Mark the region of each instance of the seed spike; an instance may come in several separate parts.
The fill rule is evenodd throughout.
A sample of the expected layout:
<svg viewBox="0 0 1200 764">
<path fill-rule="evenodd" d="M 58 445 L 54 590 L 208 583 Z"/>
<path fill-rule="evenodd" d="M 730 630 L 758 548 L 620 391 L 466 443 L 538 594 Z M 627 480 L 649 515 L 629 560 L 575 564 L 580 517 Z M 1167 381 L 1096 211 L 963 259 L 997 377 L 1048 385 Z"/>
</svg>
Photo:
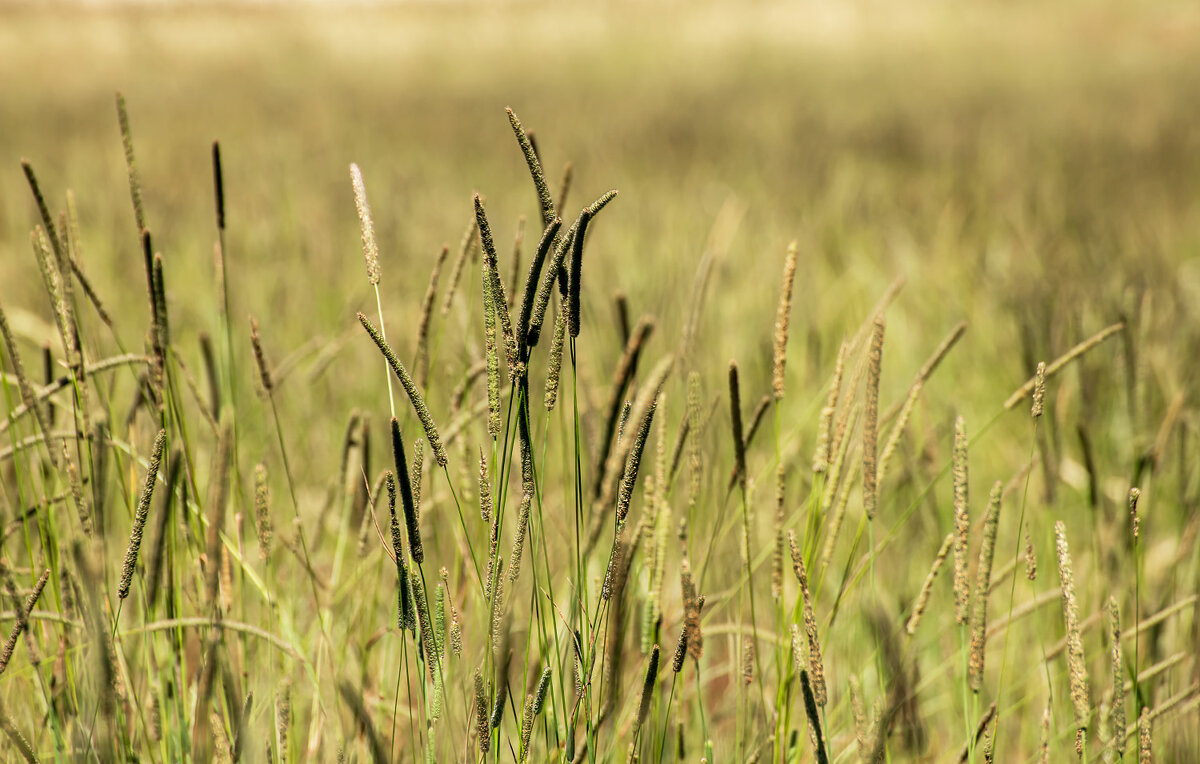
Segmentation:
<svg viewBox="0 0 1200 764">
<path fill-rule="evenodd" d="M 967 440 L 963 416 L 958 416 L 955 422 L 953 460 L 954 500 L 954 526 L 956 535 L 954 549 L 954 572 L 955 620 L 959 625 L 967 624 L 969 603 L 968 560 L 969 529 Z"/>
<path fill-rule="evenodd" d="M 991 583 L 991 571 L 993 563 L 1003 487 L 1002 481 L 996 481 L 991 492 L 988 506 L 983 523 L 983 536 L 980 549 L 970 617 L 969 686 L 976 694 L 982 689 L 985 660 L 988 597 Z"/>
<path fill-rule="evenodd" d="M 531 140 L 530 135 L 526 132 L 517 116 L 510 107 L 506 109 L 512 128 L 526 160 L 538 196 L 543 227 L 549 227 L 555 216 L 555 207 L 544 175 L 539 157 Z"/>
<path fill-rule="evenodd" d="M 119 598 L 123 600 L 128 596 L 141 545 L 144 527 L 147 519 L 158 474 L 166 438 L 166 430 L 161 428 L 155 439 L 143 488 L 135 514 L 118 591 Z M 210 560 L 208 564 L 216 564 Z"/>
<path fill-rule="evenodd" d="M 413 559 L 418 565 L 422 564 L 424 559 L 422 541 L 408 465 L 406 459 L 402 436 L 398 421 L 394 416 L 391 420 L 391 429 L 393 452 L 399 489 L 406 526 L 410 553 Z"/>
<path fill-rule="evenodd" d="M 782 399 L 785 391 L 786 354 L 792 302 L 793 286 L 797 260 L 797 241 L 792 241 L 788 247 L 784 265 L 782 286 L 775 326 L 773 364 L 773 395 L 776 400 Z"/>
<path fill-rule="evenodd" d="M 378 347 L 404 388 L 422 425 L 439 467 L 446 467 L 447 458 L 437 429 L 423 397 L 406 369 L 397 357 L 387 342 L 361 311 L 357 316 L 364 328 Z"/>
</svg>

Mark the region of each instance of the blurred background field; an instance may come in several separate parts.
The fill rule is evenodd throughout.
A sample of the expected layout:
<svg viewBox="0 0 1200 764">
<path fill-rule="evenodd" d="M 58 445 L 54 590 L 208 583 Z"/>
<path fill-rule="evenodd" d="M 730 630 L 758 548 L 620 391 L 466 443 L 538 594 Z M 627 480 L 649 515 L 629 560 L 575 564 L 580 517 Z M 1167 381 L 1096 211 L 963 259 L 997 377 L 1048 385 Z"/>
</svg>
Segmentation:
<svg viewBox="0 0 1200 764">
<path fill-rule="evenodd" d="M 18 162 L 30 159 L 56 210 L 67 187 L 78 196 L 83 264 L 131 348 L 138 348 L 148 319 L 143 273 L 112 97 L 120 89 L 128 100 L 150 228 L 164 257 L 177 352 L 200 370 L 196 332 L 217 333 L 210 144 L 219 138 L 225 165 L 231 298 L 241 369 L 251 368 L 246 314 L 255 313 L 276 360 L 296 363 L 279 396 L 302 493 L 316 505 L 334 476 L 343 427 L 352 407 L 383 416 L 386 400 L 377 357 L 353 319 L 358 309 L 372 315 L 347 167 L 361 165 L 379 228 L 388 334 L 409 358 L 430 269 L 443 242 L 454 250 L 472 214 L 471 192 L 484 194 L 502 257 L 509 253 L 519 215 L 527 218 L 525 258 L 536 242 L 536 199 L 503 111 L 510 105 L 533 131 L 552 185 L 570 160 L 576 176 L 566 216 L 610 187 L 621 192 L 589 238 L 580 375 L 593 382 L 587 406 L 600 406 L 620 348 L 610 295 L 623 290 L 633 313 L 658 316 L 653 357 L 674 347 L 692 300 L 692 279 L 705 251 L 717 256 L 697 351 L 709 397 L 721 393 L 727 360 L 742 364 L 747 406 L 768 391 L 780 263 L 788 242 L 798 240 L 799 257 L 783 439 L 804 469 L 836 350 L 899 275 L 907 284 L 889 311 L 882 395 L 885 408 L 900 399 L 926 355 L 962 319 L 967 335 L 927 385 L 909 448 L 930 463 L 947 460 L 954 412 L 982 425 L 1040 362 L 1117 320 L 1127 332 L 1079 364 L 1053 389 L 1053 477 L 1035 477 L 1044 575 L 1053 575 L 1051 519 L 1065 518 L 1083 540 L 1091 525 L 1118 518 L 1137 463 L 1169 437 L 1171 470 L 1148 496 L 1149 530 L 1166 562 L 1195 540 L 1198 479 L 1195 361 L 1200 339 L 1200 13 L 1194 3 L 921 3 L 412 3 L 374 6 L 0 6 L 0 299 L 30 354 L 55 334 L 27 234 L 38 218 Z M 880 556 L 895 585 L 889 604 L 900 609 L 919 585 L 946 526 L 949 498 L 943 484 L 941 501 L 897 533 L 918 551 Z M 978 507 L 992 479 L 1008 480 L 1030 456 L 1029 421 L 1016 415 L 1000 420 L 972 464 Z M 449 317 L 428 396 L 438 413 L 467 365 L 482 354 L 477 312 Z M 1196 555 L 1176 571 L 1147 566 L 1167 594 L 1147 600 L 1153 610 L 1196 590 Z M 1102 566 L 1081 549 L 1090 613 L 1106 598 Z M 835 665 L 855 667 L 857 625 L 830 651 Z M 931 729 L 933 750 L 958 750 L 963 725 Z M 1186 718 L 1165 737 L 1176 754 L 1198 744 Z M 730 461 L 722 422 L 712 439 L 720 475 Z M 477 268 L 458 296 L 459 307 L 479 300 Z M 921 485 L 904 484 L 886 506 L 902 507 Z M 247 436 L 269 445 L 265 422 L 251 417 Z M 764 456 L 755 473 L 769 495 L 773 469 Z M 1089 504 L 1086 460 L 1102 495 Z M 938 697 L 930 714 L 951 713 L 955 699 Z M 246 381 L 239 408 L 254 409 L 254 388 Z M 1032 701 L 1021 717 L 1036 722 L 1041 706 Z M 1083 431 L 1095 453 L 1080 452 Z"/>
</svg>

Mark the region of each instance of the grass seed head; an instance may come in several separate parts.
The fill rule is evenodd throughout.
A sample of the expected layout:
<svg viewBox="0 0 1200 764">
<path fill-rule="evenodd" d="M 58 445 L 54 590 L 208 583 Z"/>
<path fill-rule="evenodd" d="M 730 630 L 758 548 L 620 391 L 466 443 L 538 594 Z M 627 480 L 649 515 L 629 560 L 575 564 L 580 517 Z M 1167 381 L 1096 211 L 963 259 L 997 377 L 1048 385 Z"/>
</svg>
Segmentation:
<svg viewBox="0 0 1200 764">
<path fill-rule="evenodd" d="M 1059 520 L 1055 525 L 1056 548 L 1067 636 L 1068 668 L 1071 695 L 1076 725 L 1081 733 L 1087 729 L 1091 710 L 1086 664 L 1083 652 L 1082 633 L 1074 584 L 1071 558 L 1065 531 L 1065 524 Z"/>
<path fill-rule="evenodd" d="M 1031 414 L 1035 420 L 1040 418 L 1043 414 L 1044 410 L 1045 388 L 1046 366 L 1044 362 L 1039 362 L 1036 371 L 1033 392 Z"/>
<path fill-rule="evenodd" d="M 910 616 L 906 624 L 906 633 L 911 636 L 915 634 L 921 618 L 926 609 L 931 595 L 934 582 L 941 568 L 953 545 L 956 537 L 955 533 L 950 533 L 945 538 L 936 556 L 929 572 L 914 603 Z"/>
<path fill-rule="evenodd" d="M 151 504 L 166 439 L 166 429 L 160 429 L 157 435 L 152 449 L 147 472 L 139 502 L 135 513 L 125 557 L 118 593 L 120 599 L 125 599 L 129 594 L 142 540 L 144 528 Z M 215 564 L 211 559 L 209 564 Z"/>
<path fill-rule="evenodd" d="M 977 693 L 982 689 L 985 660 L 988 598 L 991 582 L 991 573 L 994 557 L 1003 486 L 1002 481 L 996 481 L 992 488 L 983 526 L 983 534 L 977 566 L 970 619 L 970 641 L 968 683 L 972 690 Z"/>
<path fill-rule="evenodd" d="M 1118 602 L 1114 596 L 1110 596 L 1108 603 L 1109 608 L 1112 672 L 1113 688 L 1110 721 L 1112 744 L 1116 750 L 1118 760 L 1123 760 L 1125 750 L 1126 728 L 1126 715 L 1124 685 L 1124 663 L 1121 644 L 1120 612 Z"/>
<path fill-rule="evenodd" d="M 779 400 L 783 398 L 785 390 L 785 374 L 787 345 L 798 244 L 795 240 L 788 245 L 783 271 L 781 293 L 776 316 L 773 355 L 773 373 L 772 384 L 774 399 Z"/>
<path fill-rule="evenodd" d="M 960 416 L 955 420 L 953 462 L 954 506 L 954 525 L 956 537 L 954 548 L 954 572 L 955 620 L 959 625 L 967 624 L 969 605 L 968 560 L 970 525 L 968 503 L 968 469 L 967 440 L 964 417 Z"/>
<path fill-rule="evenodd" d="M 260 462 L 255 468 L 254 482 L 255 486 L 255 517 L 260 559 L 265 562 L 269 556 L 271 543 L 272 531 L 271 517 L 269 512 L 270 494 L 265 464 Z"/>
<path fill-rule="evenodd" d="M 406 369 L 382 335 L 360 311 L 357 315 L 361 324 L 378 347 L 404 388 L 419 419 L 439 467 L 445 467 L 447 463 L 445 451 L 435 423 L 422 395 Z"/>
<path fill-rule="evenodd" d="M 351 163 L 350 172 L 356 208 L 360 223 L 362 245 L 365 261 L 368 281 L 371 286 L 376 286 L 380 280 L 379 254 L 371 210 L 369 204 L 362 174 L 357 164 Z"/>
<path fill-rule="evenodd" d="M 827 394 L 826 404 L 821 411 L 818 430 L 817 440 L 812 469 L 815 474 L 823 474 L 827 472 L 830 466 L 832 442 L 832 430 L 838 403 L 848 349 L 848 342 L 842 341 L 835 364 L 834 371 Z"/>
<path fill-rule="evenodd" d="M 1139 538 L 1140 532 L 1140 518 L 1138 512 L 1138 503 L 1141 494 L 1140 489 L 1136 487 L 1132 487 L 1129 491 L 1128 496 L 1128 508 L 1132 532 L 1133 541 L 1136 544 Z"/>
<path fill-rule="evenodd" d="M 882 313 L 875 318 L 868 354 L 865 416 L 863 431 L 863 446 L 862 467 L 864 511 L 869 521 L 874 519 L 878 498 L 877 475 L 877 467 L 879 396 L 882 350 L 885 326 Z"/>
</svg>

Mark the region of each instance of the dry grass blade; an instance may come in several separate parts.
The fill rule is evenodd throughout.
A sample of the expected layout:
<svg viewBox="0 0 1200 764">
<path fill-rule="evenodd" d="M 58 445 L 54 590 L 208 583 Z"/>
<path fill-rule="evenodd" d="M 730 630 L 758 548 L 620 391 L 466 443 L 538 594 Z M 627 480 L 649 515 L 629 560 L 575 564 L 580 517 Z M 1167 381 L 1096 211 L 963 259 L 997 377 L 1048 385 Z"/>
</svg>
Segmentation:
<svg viewBox="0 0 1200 764">
<path fill-rule="evenodd" d="M 1043 382 L 1052 378 L 1067 365 L 1117 333 L 1125 330 L 1125 324 L 1120 321 L 1105 328 L 1074 346 L 1047 366 L 1042 377 Z M 1019 404 L 1025 397 L 1033 392 L 1038 382 L 1038 375 L 1034 375 L 1014 392 L 1004 403 L 1003 408 L 1008 411 Z"/>
<path fill-rule="evenodd" d="M 386 764 L 391 761 L 390 755 L 386 749 L 365 706 L 361 693 L 355 690 L 349 682 L 343 680 L 338 683 L 339 692 L 344 702 L 350 707 L 359 727 L 366 736 L 373 760 L 377 764 Z"/>
</svg>

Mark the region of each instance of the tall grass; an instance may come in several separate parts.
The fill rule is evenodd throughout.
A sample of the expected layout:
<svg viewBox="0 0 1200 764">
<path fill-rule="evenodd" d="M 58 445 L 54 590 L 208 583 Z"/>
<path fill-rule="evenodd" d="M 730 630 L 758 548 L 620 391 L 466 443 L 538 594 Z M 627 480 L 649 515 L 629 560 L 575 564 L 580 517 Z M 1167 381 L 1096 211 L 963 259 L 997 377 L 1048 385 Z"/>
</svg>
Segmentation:
<svg viewBox="0 0 1200 764">
<path fill-rule="evenodd" d="M 143 184 L 162 134 L 134 130 L 147 103 L 119 98 L 117 111 L 136 232 L 96 253 L 93 210 L 104 194 L 82 185 L 70 196 L 23 164 L 36 291 L 0 293 L 4 397 L 0 569 L 10 627 L 0 663 L 0 751 L 26 760 L 299 761 L 345 758 L 380 761 L 848 761 L 1122 756 L 1136 734 L 1141 755 L 1175 756 L 1195 746 L 1197 579 L 1193 407 L 1187 395 L 1171 407 L 1178 373 L 1157 283 L 1080 301 L 1069 321 L 1041 321 L 1054 302 L 999 284 L 1006 298 L 1031 307 L 967 324 L 920 279 L 891 283 L 873 272 L 849 306 L 833 311 L 823 296 L 826 257 L 851 263 L 852 237 L 880 234 L 863 221 L 789 234 L 736 233 L 737 208 L 717 212 L 691 290 L 619 255 L 658 202 L 643 184 L 601 194 L 590 162 L 551 187 L 542 163 L 563 136 L 529 130 L 511 109 L 491 123 L 533 185 L 463 168 L 465 189 L 439 239 L 467 229 L 453 260 L 447 246 L 397 253 L 393 199 L 366 184 L 398 169 L 362 159 L 329 216 L 358 226 L 369 282 L 329 300 L 341 306 L 325 337 L 299 338 L 265 282 L 235 277 L 246 260 L 247 205 L 213 146 L 217 227 L 212 273 L 201 278 L 157 197 L 173 191 Z M 527 265 L 495 244 L 520 218 L 542 223 Z M 1060 579 L 1017 588 L 1016 577 L 1054 546 Z M 110 277 L 140 250 L 147 288 Z M 978 363 L 991 345 L 1019 354 L 1002 370 Z M 1018 405 L 1032 395 L 1037 423 L 1032 443 Z M 986 510 L 970 503 L 978 479 L 994 486 Z M 239 332 L 230 312 L 246 308 L 264 318 Z M 572 183 L 596 200 L 564 210 Z M 996 587 L 1010 589 L 1008 608 L 987 606 Z M 308 274 L 277 265 L 277 278 L 301 282 Z M 627 288 L 612 321 L 605 295 Z M 737 272 L 755 246 L 751 285 Z M 41 379 L 31 372 L 33 353 L 49 359 Z M 228 337 L 217 353 L 201 330 Z M 1004 497 L 1023 485 L 1019 513 Z M 953 553 L 953 583 L 937 572 Z M 795 577 L 783 576 L 785 539 Z"/>
</svg>

